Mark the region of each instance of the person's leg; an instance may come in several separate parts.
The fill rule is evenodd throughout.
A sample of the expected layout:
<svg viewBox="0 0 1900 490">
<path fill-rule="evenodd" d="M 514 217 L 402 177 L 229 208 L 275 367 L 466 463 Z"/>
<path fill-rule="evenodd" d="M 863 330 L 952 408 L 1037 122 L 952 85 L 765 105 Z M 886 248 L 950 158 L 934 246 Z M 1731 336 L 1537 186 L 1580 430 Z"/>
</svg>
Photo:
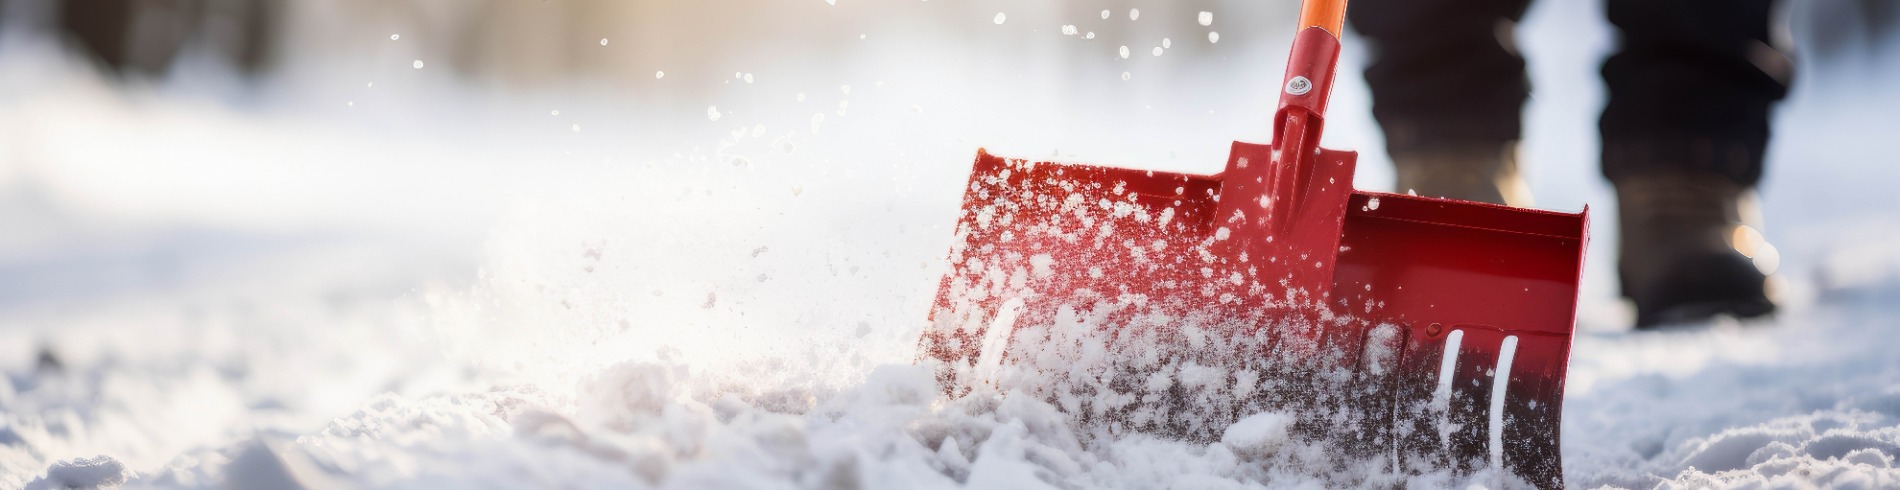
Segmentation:
<svg viewBox="0 0 1900 490">
<path fill-rule="evenodd" d="M 1523 61 L 1515 49 L 1513 30 L 1530 0 L 1356 0 L 1348 11 L 1351 26 L 1368 40 L 1374 60 L 1364 72 L 1373 100 L 1373 114 L 1382 126 L 1397 175 L 1399 193 L 1413 189 L 1419 194 L 1500 203 L 1528 198 L 1516 171 L 1515 148 L 1521 132 L 1521 110 L 1530 90 Z"/>
<path fill-rule="evenodd" d="M 1792 64 L 1770 41 L 1772 0 L 1608 0 L 1608 18 L 1620 31 L 1621 48 L 1602 67 L 1610 97 L 1601 117 L 1603 173 L 1618 190 L 1621 239 L 1619 267 L 1623 293 L 1637 304 L 1639 327 L 1701 319 L 1720 314 L 1751 318 L 1774 310 L 1764 291 L 1764 276 L 1742 252 L 1758 243 L 1744 226 L 1744 206 L 1762 175 L 1771 107 L 1785 95 Z"/>
<path fill-rule="evenodd" d="M 104 65 L 114 70 L 120 70 L 129 65 L 128 38 L 132 32 L 136 5 L 127 0 L 64 0 L 59 3 L 59 20 L 65 33 Z"/>
</svg>

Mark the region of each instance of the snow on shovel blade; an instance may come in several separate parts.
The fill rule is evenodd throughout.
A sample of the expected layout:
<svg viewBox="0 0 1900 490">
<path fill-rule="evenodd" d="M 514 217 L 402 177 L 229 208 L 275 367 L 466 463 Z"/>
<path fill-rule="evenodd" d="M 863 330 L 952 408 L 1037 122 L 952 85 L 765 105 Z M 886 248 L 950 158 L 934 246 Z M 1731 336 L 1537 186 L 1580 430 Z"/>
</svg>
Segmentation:
<svg viewBox="0 0 1900 490">
<path fill-rule="evenodd" d="M 1227 404 L 1216 407 L 1183 381 L 1153 392 L 1129 383 L 1103 383 L 1091 390 L 1128 388 L 1130 397 L 1175 403 L 1174 412 L 1093 409 L 1093 421 L 1202 439 L 1258 409 L 1318 413 L 1349 405 L 1352 424 L 1304 423 L 1308 437 L 1349 438 L 1362 456 L 1391 458 L 1408 472 L 1451 468 L 1468 473 L 1498 467 L 1541 487 L 1562 486 L 1557 429 L 1585 232 L 1585 216 L 1466 202 L 1350 190 L 1353 154 L 1321 150 L 1303 181 L 1308 202 L 1288 226 L 1275 225 L 1276 197 L 1257 185 L 1233 185 L 1255 165 L 1268 175 L 1281 166 L 1270 146 L 1236 143 L 1226 173 L 1208 176 L 1011 160 L 979 152 L 956 232 L 960 236 L 920 348 L 923 357 L 940 362 L 939 381 L 953 393 L 996 381 L 999 368 L 1032 361 L 1051 335 L 1048 325 L 1066 323 L 1091 328 L 1108 344 L 1153 343 L 1204 366 L 1231 360 L 1222 377 Z M 1182 328 L 1188 326 L 1228 340 L 1224 351 L 1180 340 Z"/>
</svg>

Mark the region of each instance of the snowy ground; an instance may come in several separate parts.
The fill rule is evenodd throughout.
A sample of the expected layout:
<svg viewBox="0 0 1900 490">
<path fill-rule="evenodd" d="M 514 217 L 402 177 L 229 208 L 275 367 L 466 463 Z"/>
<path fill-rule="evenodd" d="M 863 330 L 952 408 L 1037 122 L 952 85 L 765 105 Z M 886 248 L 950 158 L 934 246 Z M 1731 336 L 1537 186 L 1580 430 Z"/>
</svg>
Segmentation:
<svg viewBox="0 0 1900 490">
<path fill-rule="evenodd" d="M 1089 441 L 1048 405 L 1024 398 L 940 400 L 928 375 L 910 363 L 973 150 L 1200 171 L 1216 170 L 1231 139 L 1263 140 L 1272 96 L 1259 80 L 1278 80 L 1284 33 L 1250 33 L 1221 13 L 1221 40 L 1206 58 L 1152 57 L 1045 67 L 1032 50 L 992 44 L 943 52 L 941 33 L 883 32 L 831 60 L 789 59 L 733 67 L 757 78 L 652 81 L 703 85 L 704 94 L 672 103 L 630 103 L 602 85 L 508 94 L 402 63 L 344 69 L 304 66 L 259 87 L 201 74 L 118 91 L 41 43 L 0 43 L 0 487 L 343 487 L 992 488 L 1337 486 L 1348 483 L 1300 467 L 1317 449 L 1276 443 L 1271 419 L 1237 425 L 1227 443 L 1200 445 L 1141 436 Z M 1524 28 L 1539 96 L 1529 110 L 1528 156 L 1541 206 L 1572 211 L 1589 202 L 1598 222 L 1564 413 L 1565 473 L 1571 486 L 1900 487 L 1900 241 L 1900 215 L 1886 199 L 1900 174 L 1888 145 L 1900 123 L 1900 49 L 1814 69 L 1782 111 L 1764 208 L 1789 308 L 1772 322 L 1633 334 L 1611 288 L 1608 193 L 1595 177 L 1591 127 L 1601 91 L 1591 74 L 1610 41 L 1584 2 L 1542 2 Z M 1338 94 L 1328 145 L 1363 150 L 1361 187 L 1390 183 L 1361 87 L 1348 83 Z M 993 27 L 1080 43 L 1023 13 Z M 1411 484 L 1452 486 L 1443 476 Z"/>
</svg>

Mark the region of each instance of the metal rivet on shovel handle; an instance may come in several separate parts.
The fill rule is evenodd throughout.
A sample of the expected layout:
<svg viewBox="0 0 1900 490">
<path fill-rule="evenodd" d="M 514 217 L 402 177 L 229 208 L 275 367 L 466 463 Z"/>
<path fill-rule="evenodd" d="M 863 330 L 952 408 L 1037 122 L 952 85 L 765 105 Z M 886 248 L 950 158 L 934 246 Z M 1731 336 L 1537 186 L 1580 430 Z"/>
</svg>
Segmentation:
<svg viewBox="0 0 1900 490">
<path fill-rule="evenodd" d="M 1297 96 L 1309 93 L 1312 89 L 1312 84 L 1310 80 L 1302 76 L 1296 76 L 1287 82 L 1285 90 L 1286 93 Z"/>
<path fill-rule="evenodd" d="M 1443 326 L 1439 323 L 1431 323 L 1426 329 L 1426 334 L 1432 337 L 1436 337 L 1443 333 Z"/>
</svg>

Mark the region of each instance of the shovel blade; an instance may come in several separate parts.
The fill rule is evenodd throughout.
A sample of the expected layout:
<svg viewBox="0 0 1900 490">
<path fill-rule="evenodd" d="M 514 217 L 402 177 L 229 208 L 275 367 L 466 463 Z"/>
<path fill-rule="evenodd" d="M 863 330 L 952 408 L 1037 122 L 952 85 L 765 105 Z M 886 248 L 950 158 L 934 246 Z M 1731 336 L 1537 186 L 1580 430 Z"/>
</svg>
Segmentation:
<svg viewBox="0 0 1900 490">
<path fill-rule="evenodd" d="M 1585 238 L 1585 215 L 1352 190 L 1353 154 L 1320 149 L 1309 158 L 1285 159 L 1270 146 L 1236 143 L 1223 174 L 1200 175 L 1005 159 L 979 151 L 966 192 L 946 275 L 920 346 L 920 357 L 940 360 L 939 380 L 950 393 L 992 381 L 996 366 L 1007 364 L 1018 325 L 1049 324 L 1068 311 L 1115 311 L 1103 325 L 1138 325 L 1137 315 L 1217 317 L 1226 335 L 1261 339 L 1248 368 L 1280 379 L 1253 394 L 1270 408 L 1347 402 L 1367 422 L 1349 430 L 1360 454 L 1385 457 L 1411 472 L 1450 467 L 1467 473 L 1495 467 L 1540 487 L 1562 486 L 1557 428 Z M 1348 395 L 1315 395 L 1321 377 Z"/>
<path fill-rule="evenodd" d="M 1402 373 L 1394 394 L 1414 414 L 1412 438 L 1402 442 L 1401 453 L 1429 466 L 1453 466 L 1470 471 L 1496 465 L 1540 487 L 1561 486 L 1559 419 L 1587 227 L 1587 215 L 1549 212 L 1462 201 L 1380 193 L 1357 193 L 1350 199 L 1334 281 L 1338 307 L 1408 329 Z"/>
</svg>

